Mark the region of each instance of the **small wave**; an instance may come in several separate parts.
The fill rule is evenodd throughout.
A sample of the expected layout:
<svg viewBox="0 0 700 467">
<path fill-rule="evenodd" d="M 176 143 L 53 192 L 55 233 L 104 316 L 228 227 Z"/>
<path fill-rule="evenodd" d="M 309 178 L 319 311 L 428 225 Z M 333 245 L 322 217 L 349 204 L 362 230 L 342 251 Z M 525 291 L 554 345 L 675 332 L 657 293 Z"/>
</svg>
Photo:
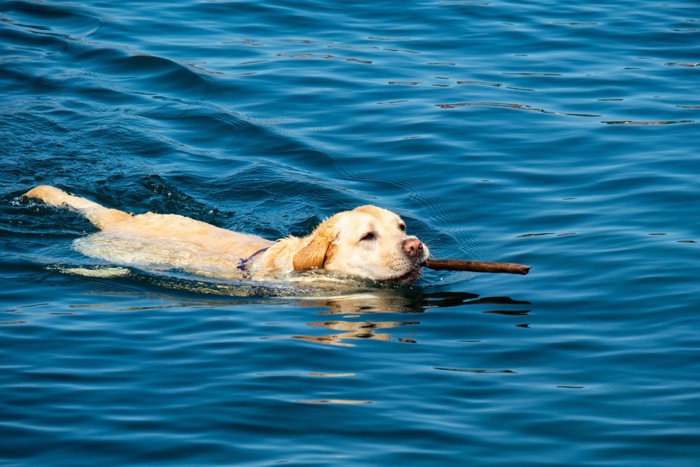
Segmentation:
<svg viewBox="0 0 700 467">
<path fill-rule="evenodd" d="M 513 370 L 499 370 L 477 369 L 456 368 L 442 367 L 435 367 L 436 370 L 445 371 L 481 374 L 517 374 L 517 372 Z"/>
<path fill-rule="evenodd" d="M 301 400 L 297 402 L 308 404 L 326 404 L 349 405 L 363 405 L 372 404 L 372 401 L 364 400 L 337 399 L 336 399 L 311 399 L 307 400 Z"/>
<path fill-rule="evenodd" d="M 507 75 L 516 75 L 520 76 L 539 77 L 556 77 L 561 76 L 563 75 L 559 73 L 543 72 L 505 72 L 502 74 Z"/>
<path fill-rule="evenodd" d="M 196 72 L 194 68 L 166 58 L 142 53 L 130 53 L 113 49 L 100 49 L 93 53 L 93 71 L 99 73 L 105 77 L 110 76 L 122 83 L 122 86 L 129 90 L 136 90 L 148 93 L 161 92 L 175 92 L 179 95 L 186 93 L 189 97 L 193 94 L 198 94 L 198 98 L 203 99 L 209 95 L 212 87 L 212 81 L 207 75 Z"/>
<path fill-rule="evenodd" d="M 700 66 L 700 62 L 668 62 L 664 65 L 669 66 L 673 66 L 692 67 L 696 67 Z"/>
<path fill-rule="evenodd" d="M 374 62 L 371 60 L 361 59 L 353 57 L 343 57 L 330 54 L 320 54 L 306 53 L 298 54 L 278 53 L 277 56 L 279 57 L 297 59 L 307 60 L 314 59 L 337 60 L 352 62 L 363 64 L 371 64 Z"/>
<path fill-rule="evenodd" d="M 673 120 L 651 121 L 643 121 L 623 120 L 618 121 L 603 121 L 603 123 L 610 125 L 667 125 L 682 124 L 695 123 L 695 120 Z"/>
<path fill-rule="evenodd" d="M 602 115 L 595 114 L 564 112 L 551 111 L 522 104 L 507 103 L 491 102 L 461 102 L 459 103 L 437 104 L 435 106 L 445 109 L 450 109 L 462 107 L 496 107 L 535 112 L 546 114 L 570 116 L 583 117 L 599 117 Z"/>
<path fill-rule="evenodd" d="M 55 35 L 67 38 L 84 38 L 93 34 L 103 26 L 103 21 L 96 17 L 76 7 L 63 3 L 59 5 L 54 5 L 42 2 L 15 1 L 3 3 L 0 7 L 1 19 L 3 23 L 40 35 Z"/>
</svg>

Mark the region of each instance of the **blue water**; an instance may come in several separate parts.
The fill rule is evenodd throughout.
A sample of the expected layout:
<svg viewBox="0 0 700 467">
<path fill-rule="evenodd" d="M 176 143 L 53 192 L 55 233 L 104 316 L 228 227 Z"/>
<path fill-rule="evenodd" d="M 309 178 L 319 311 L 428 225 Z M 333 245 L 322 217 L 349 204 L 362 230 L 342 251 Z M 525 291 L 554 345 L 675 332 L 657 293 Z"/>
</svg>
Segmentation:
<svg viewBox="0 0 700 467">
<path fill-rule="evenodd" d="M 157 1 L 141 2 L 0 1 L 0 364 L 0 463 L 7 465 L 566 465 L 692 466 L 700 464 L 700 279 L 700 178 L 700 7 L 696 1 L 474 1 L 343 2 Z M 323 217 L 361 204 L 374 203 L 399 213 L 436 257 L 519 262 L 534 266 L 529 276 L 428 272 L 416 287 L 370 291 L 333 298 L 311 298 L 274 290 L 122 268 L 79 255 L 71 244 L 95 229 L 79 215 L 21 200 L 19 195 L 36 184 L 50 184 L 129 212 L 176 213 L 269 238 L 308 233 Z"/>
</svg>

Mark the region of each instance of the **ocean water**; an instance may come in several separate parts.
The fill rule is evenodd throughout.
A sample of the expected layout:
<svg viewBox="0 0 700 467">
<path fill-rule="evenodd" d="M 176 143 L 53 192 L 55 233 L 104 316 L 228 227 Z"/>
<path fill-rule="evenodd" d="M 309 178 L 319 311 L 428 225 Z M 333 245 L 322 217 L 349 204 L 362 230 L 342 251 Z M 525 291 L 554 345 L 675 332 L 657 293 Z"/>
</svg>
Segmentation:
<svg viewBox="0 0 700 467">
<path fill-rule="evenodd" d="M 4 465 L 538 465 L 691 466 L 700 465 L 700 245 L 700 93 L 700 5 L 693 1 L 424 1 L 347 3 L 316 1 L 19 1 L 0 1 L 0 337 L 0 462 Z M 73 242 L 96 230 L 79 215 L 22 200 L 19 195 L 37 184 L 50 184 L 128 212 L 178 213 L 228 228 L 274 238 L 308 233 L 322 218 L 368 202 L 399 212 L 436 257 L 518 262 L 533 266 L 528 277 L 427 271 L 413 287 L 369 289 L 332 297 L 258 285 L 222 283 L 169 273 L 153 273 L 87 258 L 73 249 Z"/>
</svg>

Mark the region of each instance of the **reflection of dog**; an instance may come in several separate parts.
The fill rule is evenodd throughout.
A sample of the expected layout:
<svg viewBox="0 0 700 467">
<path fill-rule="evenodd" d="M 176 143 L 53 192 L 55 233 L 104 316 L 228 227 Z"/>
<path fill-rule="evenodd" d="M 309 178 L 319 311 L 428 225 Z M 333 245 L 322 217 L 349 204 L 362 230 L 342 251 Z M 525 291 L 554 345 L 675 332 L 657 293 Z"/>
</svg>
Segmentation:
<svg viewBox="0 0 700 467">
<path fill-rule="evenodd" d="M 149 213 L 136 215 L 105 207 L 86 199 L 70 195 L 57 188 L 39 185 L 23 196 L 39 199 L 48 204 L 59 206 L 65 205 L 85 215 L 101 232 L 88 237 L 91 243 L 81 245 L 81 251 L 91 256 L 127 264 L 140 264 L 144 263 L 161 268 L 176 268 L 212 276 L 265 278 L 296 271 L 315 269 L 380 281 L 411 283 L 419 278 L 422 264 L 428 257 L 429 251 L 416 237 L 406 235 L 406 225 L 397 214 L 374 206 L 364 206 L 334 215 L 320 224 L 311 235 L 303 238 L 289 237 L 274 242 L 255 236 L 226 230 L 198 221 L 180 216 Z"/>
<path fill-rule="evenodd" d="M 389 329 L 404 326 L 421 324 L 417 321 L 397 322 L 354 322 L 339 320 L 341 321 L 334 321 L 307 323 L 309 326 L 322 327 L 337 331 L 344 331 L 344 332 L 323 336 L 292 336 L 296 339 L 310 341 L 324 344 L 337 345 L 352 346 L 352 344 L 342 342 L 347 339 L 371 339 L 389 341 L 393 338 L 390 334 L 376 332 L 377 329 Z M 398 339 L 403 342 L 416 342 L 410 339 Z"/>
</svg>

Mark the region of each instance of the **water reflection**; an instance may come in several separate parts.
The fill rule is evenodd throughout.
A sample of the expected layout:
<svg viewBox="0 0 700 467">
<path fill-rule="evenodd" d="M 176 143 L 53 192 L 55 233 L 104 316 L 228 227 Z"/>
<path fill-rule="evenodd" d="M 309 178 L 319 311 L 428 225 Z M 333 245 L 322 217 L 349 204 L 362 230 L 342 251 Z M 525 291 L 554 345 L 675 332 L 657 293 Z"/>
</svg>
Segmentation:
<svg viewBox="0 0 700 467">
<path fill-rule="evenodd" d="M 336 297 L 308 300 L 304 300 L 301 305 L 325 307 L 329 310 L 320 313 L 331 315 L 337 314 L 352 315 L 359 315 L 371 313 L 422 313 L 431 308 L 441 308 L 468 305 L 530 305 L 529 301 L 518 300 L 505 296 L 481 297 L 477 294 L 466 292 L 433 292 L 421 289 L 379 289 L 375 291 L 357 294 L 350 294 Z"/>
<path fill-rule="evenodd" d="M 530 302 L 506 296 L 480 296 L 474 293 L 459 291 L 447 291 L 418 287 L 374 288 L 354 282 L 352 287 L 339 288 L 337 283 L 324 284 L 331 287 L 311 289 L 307 286 L 303 288 L 288 283 L 242 284 L 212 282 L 182 277 L 150 274 L 130 270 L 128 275 L 122 271 L 113 277 L 106 277 L 91 270 L 87 275 L 99 291 L 91 292 L 97 295 L 121 297 L 132 296 L 138 300 L 138 305 L 111 300 L 100 300 L 94 304 L 74 304 L 71 308 L 89 308 L 120 312 L 201 307 L 213 308 L 279 304 L 313 310 L 323 318 L 306 322 L 306 332 L 294 333 L 287 337 L 325 345 L 354 346 L 352 341 L 365 340 L 392 341 L 403 343 L 419 343 L 413 337 L 395 336 L 397 328 L 409 328 L 409 336 L 413 336 L 421 324 L 417 317 L 433 309 L 457 307 L 478 307 L 478 313 L 511 317 L 526 317 L 530 312 Z M 184 296 L 170 295 L 167 289 L 185 292 Z M 148 285 L 147 300 L 143 300 L 143 284 Z M 64 272 L 78 274 L 78 268 L 66 268 Z M 528 323 L 518 323 L 517 327 L 528 327 Z"/>
<path fill-rule="evenodd" d="M 427 312 L 432 308 L 458 307 L 472 305 L 486 305 L 487 309 L 482 313 L 510 316 L 526 316 L 530 309 L 523 309 L 523 305 L 530 305 L 530 301 L 518 300 L 505 296 L 483 297 L 469 292 L 425 292 L 415 289 L 408 290 L 391 289 L 379 290 L 374 293 L 366 293 L 321 299 L 299 301 L 300 306 L 325 308 L 318 315 L 333 315 L 336 319 L 325 321 L 310 322 L 306 324 L 313 328 L 323 328 L 334 332 L 321 335 L 296 335 L 292 338 L 323 344 L 332 345 L 353 346 L 347 340 L 368 339 L 387 341 L 394 341 L 394 336 L 386 330 L 407 326 L 418 326 L 422 323 L 416 319 L 384 321 L 360 319 L 368 316 L 389 313 L 398 313 L 415 315 Z M 413 338 L 399 337 L 397 341 L 403 343 L 418 343 Z M 518 327 L 528 327 L 528 324 L 517 324 Z M 491 305 L 497 306 L 491 310 Z"/>
<path fill-rule="evenodd" d="M 368 321 L 359 322 L 340 320 L 335 321 L 321 322 L 315 322 L 307 323 L 308 326 L 315 327 L 322 327 L 336 331 L 343 331 L 341 332 L 336 332 L 323 336 L 293 336 L 294 339 L 299 339 L 323 344 L 349 346 L 353 345 L 343 341 L 350 339 L 371 339 L 387 341 L 393 340 L 391 334 L 387 333 L 377 332 L 377 330 L 384 329 L 388 329 L 403 326 L 421 324 L 417 321 L 394 322 L 384 321 L 380 322 Z"/>
</svg>

